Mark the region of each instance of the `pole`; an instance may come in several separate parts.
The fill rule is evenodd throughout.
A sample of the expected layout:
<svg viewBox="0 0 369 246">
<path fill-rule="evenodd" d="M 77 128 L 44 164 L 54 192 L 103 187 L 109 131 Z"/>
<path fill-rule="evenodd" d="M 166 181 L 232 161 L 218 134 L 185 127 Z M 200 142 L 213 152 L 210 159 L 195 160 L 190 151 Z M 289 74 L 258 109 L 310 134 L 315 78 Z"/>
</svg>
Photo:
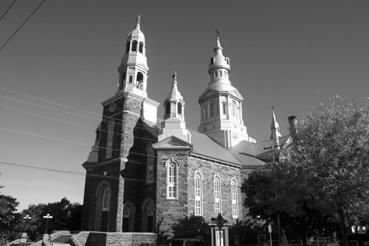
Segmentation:
<svg viewBox="0 0 369 246">
<path fill-rule="evenodd" d="M 44 219 L 46 219 L 46 221 L 45 234 L 47 234 L 48 224 L 49 219 L 52 219 L 54 217 L 49 214 L 45 214 L 47 215 L 43 216 Z"/>
<path fill-rule="evenodd" d="M 268 226 L 268 230 L 269 236 L 270 246 L 272 246 L 272 228 L 270 224 Z"/>
<path fill-rule="evenodd" d="M 278 238 L 278 246 L 281 246 L 281 235 L 280 220 L 280 216 L 278 212 L 277 215 L 277 224 Z"/>
</svg>

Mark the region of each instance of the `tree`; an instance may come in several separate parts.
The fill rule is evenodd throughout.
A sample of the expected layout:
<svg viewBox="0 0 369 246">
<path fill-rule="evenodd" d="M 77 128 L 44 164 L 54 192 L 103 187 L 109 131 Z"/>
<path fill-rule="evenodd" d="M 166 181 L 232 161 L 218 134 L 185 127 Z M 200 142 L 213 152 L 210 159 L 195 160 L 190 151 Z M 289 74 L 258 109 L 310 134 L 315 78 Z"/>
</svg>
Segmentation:
<svg viewBox="0 0 369 246">
<path fill-rule="evenodd" d="M 189 217 L 186 217 L 181 220 L 172 228 L 174 233 L 174 237 L 178 238 L 195 237 L 199 237 L 206 241 L 210 243 L 210 226 L 205 222 L 204 218 L 200 216 L 195 216 L 193 215 Z"/>
<path fill-rule="evenodd" d="M 323 104 L 316 110 L 306 117 L 298 126 L 295 142 L 288 151 L 287 158 L 283 159 L 287 167 L 298 168 L 302 168 L 307 180 L 307 193 L 314 198 L 316 208 L 324 214 L 328 215 L 335 219 L 339 222 L 343 244 L 347 246 L 347 230 L 350 220 L 368 212 L 369 192 L 369 126 L 369 107 L 366 105 L 359 105 L 345 100 L 337 96 L 332 100 Z"/>
<path fill-rule="evenodd" d="M 63 198 L 58 202 L 56 202 L 45 204 L 30 205 L 28 208 L 22 211 L 22 217 L 28 214 L 31 218 L 31 221 L 26 221 L 25 224 L 26 228 L 24 230 L 28 232 L 31 238 L 35 240 L 42 238 L 42 235 L 45 231 L 46 222 L 43 216 L 49 214 L 53 216 L 53 218 L 49 220 L 48 232 L 55 230 L 71 230 L 75 231 L 80 230 L 81 226 L 81 215 L 82 205 L 75 203 L 71 203 L 67 198 Z"/>
<path fill-rule="evenodd" d="M 290 219 L 293 223 L 302 224 L 311 229 L 315 227 L 329 227 L 334 230 L 335 222 L 339 224 L 343 244 L 347 246 L 347 230 L 352 220 L 355 220 L 368 212 L 369 190 L 369 109 L 368 105 L 360 105 L 346 101 L 339 97 L 335 98 L 321 105 L 314 111 L 301 120 L 293 137 L 293 142 L 281 152 L 279 163 L 269 165 L 269 171 L 265 173 L 256 173 L 251 175 L 244 185 L 243 190 L 247 194 L 246 203 L 250 208 L 250 213 L 258 213 L 265 216 L 270 216 L 276 213 L 288 215 L 284 220 Z"/>
<path fill-rule="evenodd" d="M 10 238 L 14 237 L 14 233 L 17 222 L 19 218 L 19 216 L 16 212 L 16 208 L 19 204 L 16 199 L 10 196 L 8 196 L 0 194 L 0 239 L 1 241 L 3 237 Z"/>
</svg>

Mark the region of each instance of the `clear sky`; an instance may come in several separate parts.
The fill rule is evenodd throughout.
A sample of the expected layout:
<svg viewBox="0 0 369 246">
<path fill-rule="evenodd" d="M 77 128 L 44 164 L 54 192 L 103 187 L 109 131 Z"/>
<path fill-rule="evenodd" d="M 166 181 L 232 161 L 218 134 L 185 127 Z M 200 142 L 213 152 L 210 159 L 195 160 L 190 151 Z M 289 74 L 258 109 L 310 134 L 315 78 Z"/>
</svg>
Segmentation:
<svg viewBox="0 0 369 246">
<path fill-rule="evenodd" d="M 145 34 L 149 68 L 148 93 L 150 98 L 162 103 L 169 92 L 172 72 L 177 70 L 179 88 L 186 102 L 186 119 L 188 128 L 197 129 L 200 116 L 198 98 L 205 89 L 209 80 L 207 69 L 215 42 L 215 28 L 219 29 L 224 54 L 231 59 L 231 81 L 244 97 L 244 118 L 250 136 L 262 141 L 270 136 L 271 106 L 275 106 L 282 133 L 287 134 L 287 116 L 292 115 L 301 116 L 315 107 L 321 100 L 337 95 L 363 103 L 369 95 L 369 1 L 312 0 L 268 1 L 261 0 L 219 1 L 140 1 L 48 0 L 4 49 L 0 51 L 0 87 L 88 111 L 75 114 L 67 114 L 73 109 L 58 107 L 60 111 L 37 107 L 35 103 L 50 107 L 55 106 L 0 89 L 0 162 L 11 162 L 84 173 L 81 165 L 86 159 L 95 137 L 94 130 L 100 121 L 102 111 L 101 102 L 115 94 L 118 77 L 117 69 L 124 51 L 124 46 L 127 35 L 134 27 L 137 13 L 142 14 L 141 28 Z M 74 202 L 83 202 L 84 175 L 55 173 L 0 164 L 0 184 L 7 186 L 0 191 L 18 198 L 21 210 L 31 203 L 58 201 L 65 196 Z M 18 1 L 0 23 L 0 45 L 4 42 L 37 5 L 41 0 Z M 10 4 L 12 0 L 1 0 L 0 5 L 0 15 Z M 162 118 L 162 107 L 157 117 Z"/>
</svg>

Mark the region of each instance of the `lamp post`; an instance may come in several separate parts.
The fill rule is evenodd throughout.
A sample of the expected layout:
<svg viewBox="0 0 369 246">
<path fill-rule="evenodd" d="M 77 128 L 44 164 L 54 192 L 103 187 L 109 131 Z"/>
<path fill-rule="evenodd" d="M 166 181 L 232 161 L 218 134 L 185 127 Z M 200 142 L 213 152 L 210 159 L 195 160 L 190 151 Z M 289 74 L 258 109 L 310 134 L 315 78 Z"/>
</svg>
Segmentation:
<svg viewBox="0 0 369 246">
<path fill-rule="evenodd" d="M 46 223 L 45 234 L 47 234 L 48 224 L 48 220 L 53 218 L 54 217 L 49 214 L 45 214 L 47 215 L 43 216 L 44 219 L 46 219 Z"/>
</svg>

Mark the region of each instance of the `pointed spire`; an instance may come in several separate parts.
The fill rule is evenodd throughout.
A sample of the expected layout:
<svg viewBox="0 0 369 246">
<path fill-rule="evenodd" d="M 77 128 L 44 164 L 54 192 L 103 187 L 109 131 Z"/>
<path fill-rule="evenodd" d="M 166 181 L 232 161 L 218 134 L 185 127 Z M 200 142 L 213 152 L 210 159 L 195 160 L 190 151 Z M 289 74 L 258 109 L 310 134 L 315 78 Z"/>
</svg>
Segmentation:
<svg viewBox="0 0 369 246">
<path fill-rule="evenodd" d="M 136 18 L 136 29 L 140 29 L 140 27 L 141 17 L 139 13 Z"/>
<path fill-rule="evenodd" d="M 220 33 L 218 29 L 215 30 L 216 34 L 216 48 L 221 48 L 220 39 Z"/>
<path fill-rule="evenodd" d="M 279 142 L 279 137 L 281 137 L 282 136 L 280 132 L 279 124 L 276 119 L 275 110 L 274 106 L 272 106 L 272 115 L 271 132 L 271 138 L 278 146 Z"/>
<path fill-rule="evenodd" d="M 177 84 L 178 83 L 177 80 L 177 74 L 174 70 L 172 77 L 172 88 L 168 98 L 173 100 L 174 98 L 174 100 L 183 99 L 182 95 L 181 94 L 178 89 Z"/>
</svg>

